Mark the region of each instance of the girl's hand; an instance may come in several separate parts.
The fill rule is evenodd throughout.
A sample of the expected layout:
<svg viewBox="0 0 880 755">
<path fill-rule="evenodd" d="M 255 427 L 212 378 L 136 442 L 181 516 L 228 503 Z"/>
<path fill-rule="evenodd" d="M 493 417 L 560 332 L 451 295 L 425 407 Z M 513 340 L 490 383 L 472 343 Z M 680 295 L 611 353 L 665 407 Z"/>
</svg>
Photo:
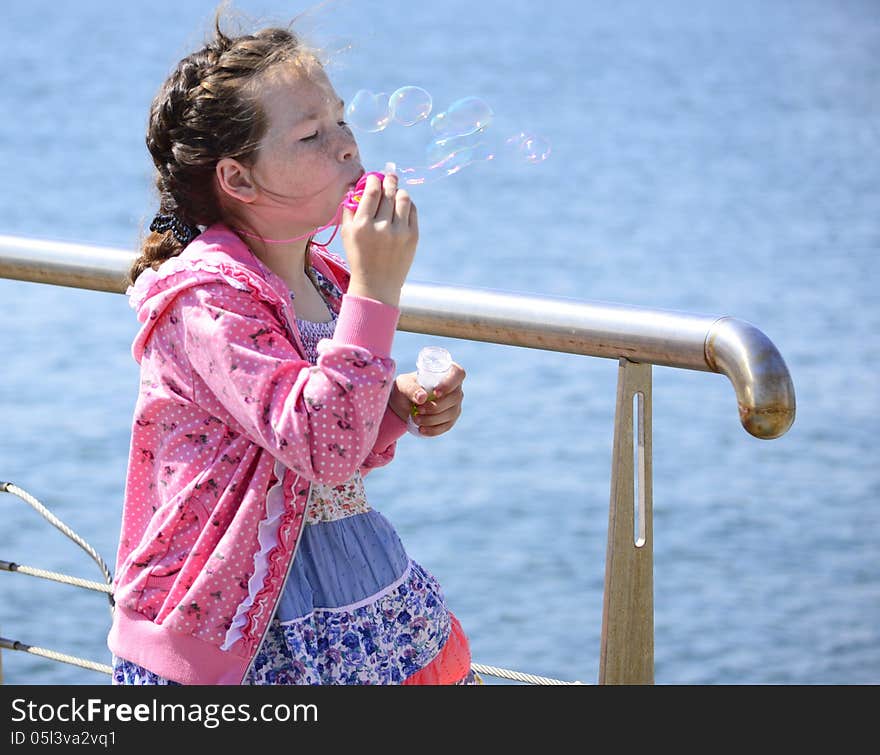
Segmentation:
<svg viewBox="0 0 880 755">
<path fill-rule="evenodd" d="M 461 414 L 463 398 L 462 384 L 466 376 L 464 369 L 454 362 L 448 373 L 430 395 L 417 383 L 417 372 L 400 374 L 396 379 L 388 402 L 392 409 L 404 422 L 411 416 L 420 430 L 420 434 L 426 436 L 438 436 L 451 429 Z"/>
<path fill-rule="evenodd" d="M 398 190 L 398 177 L 390 172 L 381 184 L 377 176 L 369 176 L 361 199 L 355 212 L 344 207 L 341 233 L 351 274 L 348 293 L 366 297 L 399 307 L 400 290 L 412 264 L 418 240 L 418 220 L 416 208 L 406 190 Z"/>
</svg>

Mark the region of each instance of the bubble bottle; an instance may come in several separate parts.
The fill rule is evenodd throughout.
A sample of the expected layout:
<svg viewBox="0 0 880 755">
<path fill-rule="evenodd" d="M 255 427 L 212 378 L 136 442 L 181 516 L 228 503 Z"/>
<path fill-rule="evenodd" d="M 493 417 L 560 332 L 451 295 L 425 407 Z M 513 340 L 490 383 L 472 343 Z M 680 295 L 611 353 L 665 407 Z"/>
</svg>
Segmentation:
<svg viewBox="0 0 880 755">
<path fill-rule="evenodd" d="M 429 396 L 450 370 L 452 363 L 451 353 L 446 348 L 435 346 L 429 346 L 421 349 L 416 360 L 417 374 L 417 380 L 420 386 L 427 392 Z M 409 432 L 419 437 L 425 437 L 419 433 L 419 428 L 415 423 L 412 415 L 409 415 L 407 423 L 407 428 Z"/>
</svg>

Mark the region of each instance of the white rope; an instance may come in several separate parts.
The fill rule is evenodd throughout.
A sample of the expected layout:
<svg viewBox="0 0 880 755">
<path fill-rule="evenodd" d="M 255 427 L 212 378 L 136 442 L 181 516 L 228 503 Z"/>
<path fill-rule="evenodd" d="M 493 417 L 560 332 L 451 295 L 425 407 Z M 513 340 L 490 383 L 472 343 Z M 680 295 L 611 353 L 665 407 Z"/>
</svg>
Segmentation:
<svg viewBox="0 0 880 755">
<path fill-rule="evenodd" d="M 112 594 L 112 586 L 110 585 L 33 567 L 18 564 L 10 562 L 0 561 L 0 570 L 29 575 L 100 592 Z"/>
<path fill-rule="evenodd" d="M 578 681 L 563 681 L 550 678 L 523 673 L 497 667 L 473 663 L 471 667 L 476 673 L 525 682 L 536 685 L 580 685 L 584 683 Z"/>
<path fill-rule="evenodd" d="M 78 545 L 97 563 L 101 570 L 107 585 L 112 585 L 112 576 L 108 567 L 97 551 L 75 532 L 57 517 L 33 496 L 13 483 L 9 482 L 0 482 L 0 492 L 9 492 L 27 503 L 60 531 Z M 110 600 L 112 610 L 113 600 L 112 593 L 108 592 L 108 596 Z"/>
<path fill-rule="evenodd" d="M 4 638 L 0 638 L 0 648 L 20 651 L 46 658 L 52 660 L 69 664 L 109 675 L 113 673 L 111 666 L 84 659 L 43 648 L 27 645 L 18 641 L 9 640 Z"/>
</svg>

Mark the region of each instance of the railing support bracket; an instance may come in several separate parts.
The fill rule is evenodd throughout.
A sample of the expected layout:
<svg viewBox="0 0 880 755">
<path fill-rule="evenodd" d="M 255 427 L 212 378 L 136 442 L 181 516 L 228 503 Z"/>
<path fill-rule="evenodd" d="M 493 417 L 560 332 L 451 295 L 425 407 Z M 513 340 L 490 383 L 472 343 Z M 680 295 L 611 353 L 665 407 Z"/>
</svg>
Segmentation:
<svg viewBox="0 0 880 755">
<path fill-rule="evenodd" d="M 632 362 L 622 357 L 619 362 L 618 382 L 613 444 L 609 517 L 600 655 L 599 684 L 654 684 L 653 561 L 651 447 L 651 364 Z"/>
</svg>

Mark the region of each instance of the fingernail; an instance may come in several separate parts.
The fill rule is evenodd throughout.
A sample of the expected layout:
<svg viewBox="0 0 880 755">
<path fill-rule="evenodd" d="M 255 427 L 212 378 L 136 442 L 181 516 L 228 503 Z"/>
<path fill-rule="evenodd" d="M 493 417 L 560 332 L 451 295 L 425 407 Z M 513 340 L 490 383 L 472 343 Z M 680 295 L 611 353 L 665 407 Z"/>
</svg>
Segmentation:
<svg viewBox="0 0 880 755">
<path fill-rule="evenodd" d="M 397 168 L 396 167 L 396 163 L 388 161 L 390 162 L 386 162 L 384 169 L 384 173 L 387 175 L 396 175 Z"/>
<path fill-rule="evenodd" d="M 415 395 L 415 400 L 417 404 L 424 403 L 427 399 L 427 394 L 423 391 L 418 391 Z"/>
</svg>

